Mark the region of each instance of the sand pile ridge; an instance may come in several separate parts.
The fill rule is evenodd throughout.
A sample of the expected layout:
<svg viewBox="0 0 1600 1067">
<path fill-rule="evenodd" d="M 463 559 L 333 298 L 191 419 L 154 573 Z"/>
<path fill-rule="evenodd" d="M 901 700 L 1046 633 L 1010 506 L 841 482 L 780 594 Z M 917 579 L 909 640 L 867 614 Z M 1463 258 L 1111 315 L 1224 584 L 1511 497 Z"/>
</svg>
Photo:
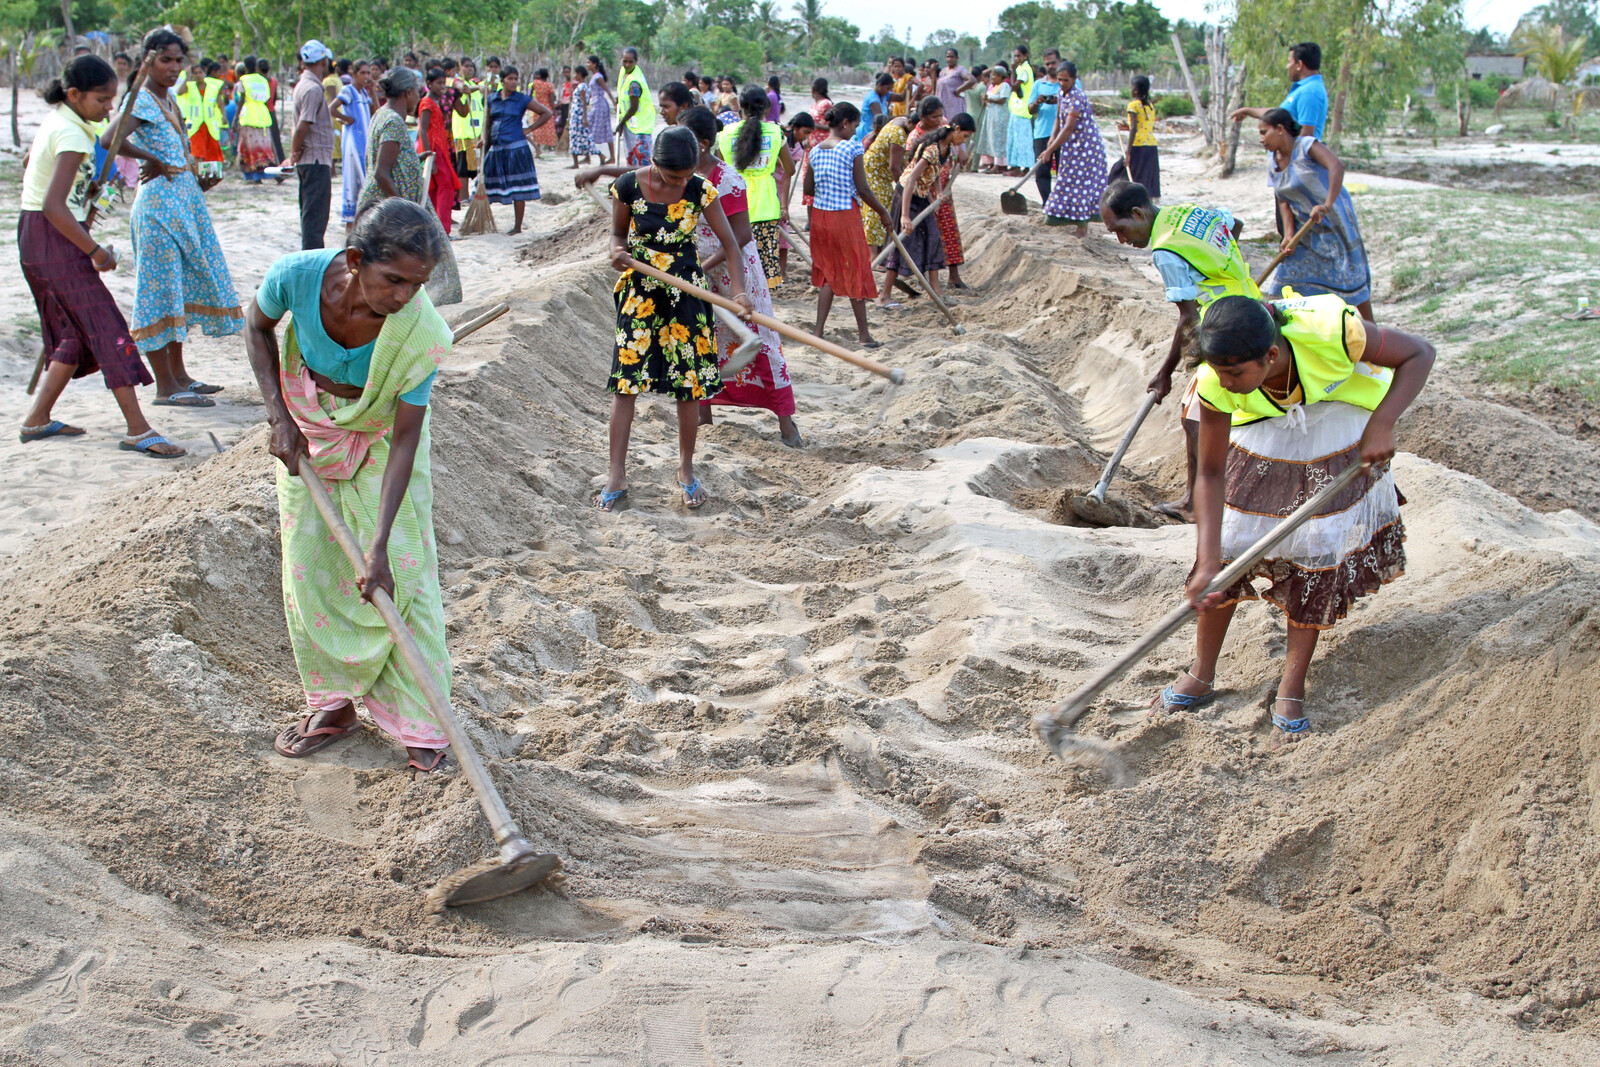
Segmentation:
<svg viewBox="0 0 1600 1067">
<path fill-rule="evenodd" d="M 1172 326 L 1157 289 L 1098 242 L 1063 253 L 1023 220 L 1001 219 L 972 247 L 961 339 L 910 312 L 887 329 L 910 379 L 873 426 L 886 386 L 808 350 L 792 353 L 810 449 L 784 450 L 770 417 L 725 416 L 701 440 L 711 506 L 694 514 L 674 506 L 674 427 L 663 404 L 640 404 L 629 511 L 601 518 L 587 504 L 603 472 L 605 396 L 598 389 L 611 332 L 610 273 L 592 262 L 519 276 L 511 314 L 454 352 L 433 409 L 437 511 L 457 706 L 529 837 L 567 858 L 567 889 L 425 920 L 421 894 L 438 876 L 488 853 L 489 841 L 463 779 L 410 783 L 375 732 L 305 762 L 275 757 L 270 738 L 299 704 L 279 598 L 275 495 L 262 430 L 190 472 L 154 483 L 9 565 L 0 660 L 0 722 L 12 744 L 0 807 L 20 828 L 80 848 L 135 892 L 163 894 L 194 922 L 264 946 L 315 936 L 375 949 L 453 956 L 561 939 L 607 945 L 643 934 L 739 947 L 958 942 L 977 952 L 1081 949 L 1137 972 L 1283 1007 L 1471 994 L 1514 1005 L 1524 1026 L 1587 1026 L 1600 979 L 1595 889 L 1600 859 L 1600 734 L 1587 703 L 1599 686 L 1600 531 L 1573 511 L 1541 515 L 1468 475 L 1403 455 L 1411 571 L 1326 637 L 1309 678 L 1319 735 L 1285 755 L 1269 755 L 1264 695 L 1276 680 L 1284 629 L 1261 604 L 1242 608 L 1223 661 L 1223 699 L 1201 715 L 1153 724 L 1142 705 L 1187 658 L 1181 638 L 1117 687 L 1084 728 L 1124 747 L 1136 781 L 1122 790 L 1046 758 L 1025 724 L 1171 607 L 1190 562 L 1189 529 L 1095 530 L 1059 524 L 1061 495 L 1090 485 Z M 1164 411 L 1135 446 L 1123 492 L 1145 503 L 1171 491 L 1176 429 Z M 36 936 L 4 966 L 32 974 L 68 942 Z M 790 298 L 779 312 L 805 322 L 808 304 Z"/>
</svg>

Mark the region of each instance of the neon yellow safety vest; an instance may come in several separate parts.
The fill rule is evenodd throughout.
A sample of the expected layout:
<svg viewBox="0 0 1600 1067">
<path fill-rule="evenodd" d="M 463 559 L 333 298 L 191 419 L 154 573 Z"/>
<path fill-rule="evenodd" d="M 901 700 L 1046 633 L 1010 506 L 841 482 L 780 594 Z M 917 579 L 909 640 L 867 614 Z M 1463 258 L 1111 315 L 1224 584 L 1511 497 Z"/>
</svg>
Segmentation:
<svg viewBox="0 0 1600 1067">
<path fill-rule="evenodd" d="M 784 140 L 781 128 L 776 123 L 762 122 L 759 154 L 751 168 L 737 171 L 747 184 L 748 207 L 750 222 L 777 220 L 780 216 L 781 210 L 775 176 L 778 151 L 783 150 Z M 718 135 L 717 146 L 720 155 L 730 166 L 734 165 L 736 140 L 743 123 L 753 120 L 746 119 L 739 123 L 730 125 Z"/>
<path fill-rule="evenodd" d="M 641 69 L 636 65 L 632 72 L 622 69 L 618 89 L 618 114 L 626 113 L 631 92 L 630 85 L 637 83 L 641 90 L 638 107 L 634 115 L 627 123 L 627 127 L 633 134 L 649 134 L 653 132 L 656 120 L 656 111 L 650 89 Z"/>
<path fill-rule="evenodd" d="M 1150 247 L 1176 254 L 1204 277 L 1197 300 L 1202 317 L 1210 303 L 1222 296 L 1237 295 L 1259 299 L 1261 294 L 1222 214 L 1191 204 L 1179 204 L 1160 209 L 1152 225 Z"/>
<path fill-rule="evenodd" d="M 267 78 L 259 74 L 247 74 L 240 78 L 238 84 L 245 91 L 238 114 L 238 123 L 242 126 L 257 128 L 266 128 L 271 126 L 271 114 L 268 106 L 271 96 L 271 88 Z"/>
<path fill-rule="evenodd" d="M 1388 393 L 1393 370 L 1350 357 L 1346 341 L 1347 324 L 1360 322 L 1358 311 L 1334 294 L 1300 297 L 1285 289 L 1288 298 L 1273 302 L 1287 320 L 1280 330 L 1288 343 L 1306 406 L 1321 401 L 1339 401 L 1373 411 Z M 1224 390 L 1214 368 L 1203 363 L 1196 374 L 1200 397 L 1219 410 L 1231 413 L 1234 426 L 1288 413 L 1261 389 L 1242 395 Z"/>
<path fill-rule="evenodd" d="M 468 115 L 461 115 L 451 111 L 451 126 L 453 139 L 460 141 L 478 139 L 481 133 L 485 105 L 481 88 L 463 80 L 462 87 L 457 91 L 464 95 L 468 104 Z"/>
<path fill-rule="evenodd" d="M 202 107 L 203 120 L 212 137 L 220 142 L 222 129 L 225 123 L 225 116 L 220 103 L 220 96 L 225 83 L 220 78 L 206 78 Z"/>
<path fill-rule="evenodd" d="M 1031 119 L 1028 109 L 1028 100 L 1031 88 L 1035 80 L 1031 63 L 1025 62 L 1018 65 L 1013 73 L 1013 84 L 1021 86 L 1020 95 L 1015 92 L 1009 97 L 1009 109 L 1012 116 Z"/>
<path fill-rule="evenodd" d="M 205 121 L 204 95 L 200 85 L 191 80 L 177 99 L 182 117 L 185 123 L 187 135 L 192 136 Z"/>
</svg>

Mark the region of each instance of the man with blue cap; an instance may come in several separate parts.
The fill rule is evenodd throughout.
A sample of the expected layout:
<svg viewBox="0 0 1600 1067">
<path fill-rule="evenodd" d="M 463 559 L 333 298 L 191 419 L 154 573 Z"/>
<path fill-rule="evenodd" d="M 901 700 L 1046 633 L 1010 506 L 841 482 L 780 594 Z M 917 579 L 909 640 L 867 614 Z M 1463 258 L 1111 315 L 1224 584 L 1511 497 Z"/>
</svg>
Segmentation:
<svg viewBox="0 0 1600 1067">
<path fill-rule="evenodd" d="M 294 121 L 289 162 L 295 169 L 298 179 L 302 250 L 323 248 L 331 203 L 331 177 L 334 137 L 332 118 L 322 86 L 333 58 L 327 46 L 317 39 L 307 40 L 299 52 L 302 70 L 293 92 Z"/>
</svg>

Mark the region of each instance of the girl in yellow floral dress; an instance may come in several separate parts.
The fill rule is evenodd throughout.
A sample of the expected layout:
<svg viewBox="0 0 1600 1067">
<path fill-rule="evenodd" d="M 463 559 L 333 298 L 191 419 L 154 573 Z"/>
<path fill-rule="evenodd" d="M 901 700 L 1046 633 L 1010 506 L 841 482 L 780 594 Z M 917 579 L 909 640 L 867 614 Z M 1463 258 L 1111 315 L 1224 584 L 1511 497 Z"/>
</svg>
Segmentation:
<svg viewBox="0 0 1600 1067">
<path fill-rule="evenodd" d="M 608 388 L 614 395 L 609 430 L 610 473 L 605 487 L 593 501 L 596 508 L 608 512 L 627 495 L 626 458 L 637 396 L 648 391 L 671 395 L 677 402 L 680 462 L 677 477 L 687 508 L 698 508 L 708 498 L 692 466 L 701 402 L 722 389 L 710 304 L 631 268 L 633 258 L 700 287 L 709 288 L 698 257 L 696 230 L 702 214 L 728 254 L 726 264 L 737 302 L 747 317 L 752 309 L 741 264 L 743 258 L 717 198 L 717 190 L 695 173 L 700 145 L 690 129 L 674 125 L 658 135 L 651 165 L 623 175 L 610 187 L 613 204 L 611 263 L 621 274 L 614 291 L 617 310 L 616 344 Z"/>
</svg>

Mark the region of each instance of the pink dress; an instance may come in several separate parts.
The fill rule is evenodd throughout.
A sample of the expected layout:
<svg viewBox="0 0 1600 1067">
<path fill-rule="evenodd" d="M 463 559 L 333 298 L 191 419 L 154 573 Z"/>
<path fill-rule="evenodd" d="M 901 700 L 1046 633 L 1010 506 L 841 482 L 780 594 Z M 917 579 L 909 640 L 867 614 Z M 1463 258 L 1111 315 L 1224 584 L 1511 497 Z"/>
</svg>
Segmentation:
<svg viewBox="0 0 1600 1067">
<path fill-rule="evenodd" d="M 762 351 L 714 397 L 701 403 L 765 408 L 780 416 L 793 415 L 796 409 L 791 382 L 777 332 L 760 325 L 756 331 L 762 343 Z M 753 310 L 771 317 L 775 312 L 755 241 L 751 240 L 742 250 L 744 272 Z M 718 161 L 707 179 L 716 188 L 725 213 L 729 215 L 748 210 L 746 185 L 734 169 Z M 702 216 L 696 231 L 698 251 L 702 263 L 721 249 L 721 243 Z M 714 291 L 731 297 L 735 292 L 726 263 L 705 272 Z M 725 363 L 738 345 L 738 341 L 719 323 L 715 329 L 720 363 Z"/>
</svg>

